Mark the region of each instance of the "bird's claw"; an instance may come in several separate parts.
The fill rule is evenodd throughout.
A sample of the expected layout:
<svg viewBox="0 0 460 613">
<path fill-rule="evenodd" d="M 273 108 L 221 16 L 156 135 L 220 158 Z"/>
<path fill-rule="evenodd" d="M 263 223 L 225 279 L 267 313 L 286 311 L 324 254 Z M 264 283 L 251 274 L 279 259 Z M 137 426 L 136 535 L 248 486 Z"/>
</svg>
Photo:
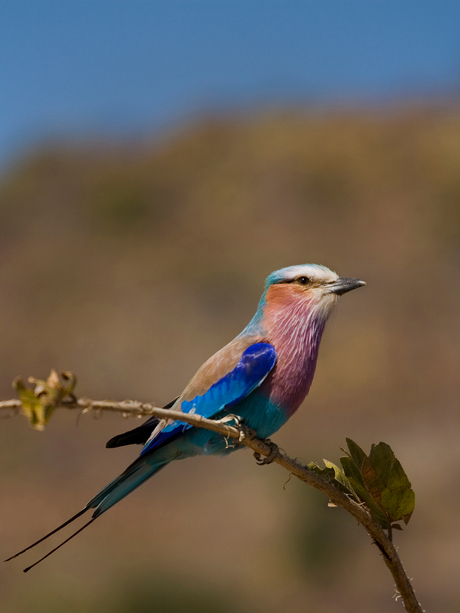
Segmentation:
<svg viewBox="0 0 460 613">
<path fill-rule="evenodd" d="M 273 442 L 269 439 L 266 439 L 265 442 L 270 448 L 270 452 L 267 456 L 263 457 L 259 452 L 254 452 L 254 456 L 258 465 L 264 465 L 272 463 L 276 458 L 279 452 L 279 448 L 277 444 Z"/>
<path fill-rule="evenodd" d="M 223 424 L 228 424 L 233 421 L 235 426 L 241 426 L 242 422 L 242 418 L 237 415 L 233 414 L 230 414 L 218 420 L 216 420 L 216 423 Z"/>
<path fill-rule="evenodd" d="M 236 442 L 239 444 L 242 443 L 245 436 L 242 427 L 243 421 L 241 417 L 234 414 L 230 414 L 216 421 L 216 423 L 227 425 L 233 422 L 232 426 L 233 425 L 241 429 L 240 432 L 239 438 Z M 232 443 L 229 447 L 234 447 L 236 443 Z"/>
</svg>

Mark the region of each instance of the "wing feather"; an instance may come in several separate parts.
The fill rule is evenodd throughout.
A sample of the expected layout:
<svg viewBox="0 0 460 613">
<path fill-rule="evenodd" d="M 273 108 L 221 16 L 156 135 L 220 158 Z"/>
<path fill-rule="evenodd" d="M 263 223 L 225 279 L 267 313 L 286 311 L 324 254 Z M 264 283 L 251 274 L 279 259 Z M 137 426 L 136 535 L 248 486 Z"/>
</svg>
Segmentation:
<svg viewBox="0 0 460 613">
<path fill-rule="evenodd" d="M 276 352 L 274 347 L 268 343 L 259 342 L 250 345 L 241 353 L 239 359 L 232 369 L 212 384 L 202 393 L 190 398 L 190 390 L 194 388 L 202 391 L 201 384 L 194 386 L 192 380 L 173 408 L 188 413 L 196 413 L 207 418 L 211 418 L 225 408 L 230 408 L 234 406 L 262 383 L 276 363 Z M 143 448 L 141 455 L 153 450 L 192 427 L 191 425 L 176 420 L 168 425 L 165 421 L 156 430 Z M 200 375 L 199 370 L 196 377 Z"/>
</svg>

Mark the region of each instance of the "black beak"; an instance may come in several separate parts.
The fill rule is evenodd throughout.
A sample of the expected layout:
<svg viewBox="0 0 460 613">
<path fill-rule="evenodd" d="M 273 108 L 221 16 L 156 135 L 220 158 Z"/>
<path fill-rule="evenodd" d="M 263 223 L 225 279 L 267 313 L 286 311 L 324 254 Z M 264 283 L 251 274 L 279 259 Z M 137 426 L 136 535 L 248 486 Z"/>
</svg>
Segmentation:
<svg viewBox="0 0 460 613">
<path fill-rule="evenodd" d="M 341 295 L 345 293 L 365 285 L 367 284 L 363 281 L 358 279 L 352 278 L 340 278 L 336 281 L 330 285 L 330 292 L 337 295 Z"/>
</svg>

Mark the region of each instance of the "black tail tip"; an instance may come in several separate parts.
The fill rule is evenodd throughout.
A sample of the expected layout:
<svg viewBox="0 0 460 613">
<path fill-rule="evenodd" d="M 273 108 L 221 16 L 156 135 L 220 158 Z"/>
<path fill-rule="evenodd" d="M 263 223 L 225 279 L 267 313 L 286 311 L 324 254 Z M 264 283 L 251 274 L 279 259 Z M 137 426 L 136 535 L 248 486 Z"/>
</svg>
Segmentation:
<svg viewBox="0 0 460 613">
<path fill-rule="evenodd" d="M 105 447 L 108 448 L 115 448 L 121 445 L 118 444 L 119 436 L 115 436 L 106 443 Z"/>
</svg>

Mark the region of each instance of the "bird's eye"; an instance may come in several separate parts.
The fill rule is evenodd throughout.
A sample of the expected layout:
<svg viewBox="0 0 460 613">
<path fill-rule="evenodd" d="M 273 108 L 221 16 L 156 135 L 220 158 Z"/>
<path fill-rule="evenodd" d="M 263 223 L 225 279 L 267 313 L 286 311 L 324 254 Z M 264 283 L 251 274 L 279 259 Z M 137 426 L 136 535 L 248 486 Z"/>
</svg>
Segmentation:
<svg viewBox="0 0 460 613">
<path fill-rule="evenodd" d="M 309 278 L 305 276 L 302 276 L 297 279 L 298 283 L 302 285 L 306 285 L 308 284 L 310 280 Z"/>
</svg>

